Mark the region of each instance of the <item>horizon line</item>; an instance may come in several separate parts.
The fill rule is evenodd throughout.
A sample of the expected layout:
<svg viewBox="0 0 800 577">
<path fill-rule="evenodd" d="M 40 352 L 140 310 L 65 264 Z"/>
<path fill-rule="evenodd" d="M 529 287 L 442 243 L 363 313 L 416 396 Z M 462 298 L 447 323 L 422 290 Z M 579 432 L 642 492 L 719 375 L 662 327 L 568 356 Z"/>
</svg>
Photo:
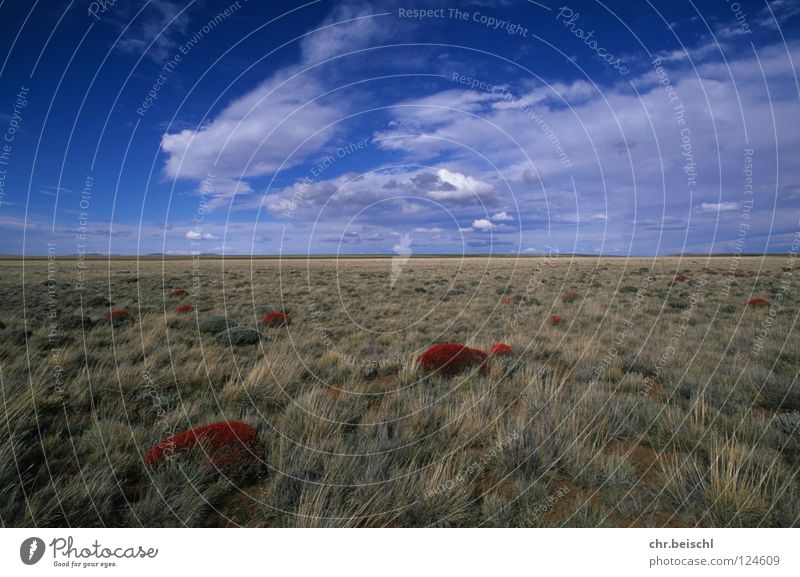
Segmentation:
<svg viewBox="0 0 800 577">
<path fill-rule="evenodd" d="M 50 258 L 69 260 L 81 260 L 134 259 L 150 260 L 159 258 L 177 260 L 200 258 L 225 259 L 262 259 L 271 260 L 290 259 L 294 260 L 303 259 L 390 259 L 395 257 L 396 253 L 365 253 L 361 254 L 347 253 L 314 253 L 271 254 L 237 253 L 231 254 L 213 253 L 180 254 L 158 253 L 135 254 L 113 253 L 98 253 L 74 254 L 64 255 L 30 254 L 0 254 L 0 260 L 46 260 Z M 608 258 L 675 258 L 679 257 L 696 258 L 701 257 L 710 258 L 739 257 L 744 258 L 786 256 L 781 252 L 747 253 L 677 253 L 659 255 L 655 254 L 601 254 L 558 252 L 493 253 L 424 253 L 404 255 L 411 259 L 456 258 L 526 258 L 551 257 Z"/>
</svg>

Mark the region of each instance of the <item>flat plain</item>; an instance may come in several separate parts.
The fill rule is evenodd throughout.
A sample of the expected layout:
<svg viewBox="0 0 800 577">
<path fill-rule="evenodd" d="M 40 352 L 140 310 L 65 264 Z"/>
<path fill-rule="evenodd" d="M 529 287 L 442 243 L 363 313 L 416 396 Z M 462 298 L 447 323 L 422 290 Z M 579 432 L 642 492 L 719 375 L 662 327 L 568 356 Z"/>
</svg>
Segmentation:
<svg viewBox="0 0 800 577">
<path fill-rule="evenodd" d="M 3 526 L 616 526 L 797 526 L 800 522 L 800 349 L 797 282 L 790 257 L 589 258 L 551 254 L 531 257 L 307 259 L 24 259 L 0 260 L 0 426 L 0 520 Z M 226 420 L 242 421 L 257 429 L 257 441 L 248 452 L 254 466 L 244 472 L 217 467 L 202 450 L 179 454 L 159 464 L 145 464 L 144 454 L 156 443 L 182 431 Z M 415 359 L 436 343 L 458 343 L 488 352 L 494 344 L 509 344 L 512 352 L 452 376 L 425 370 Z M 269 311 L 285 313 L 291 322 L 261 323 Z M 128 313 L 105 319 L 114 310 Z"/>
</svg>

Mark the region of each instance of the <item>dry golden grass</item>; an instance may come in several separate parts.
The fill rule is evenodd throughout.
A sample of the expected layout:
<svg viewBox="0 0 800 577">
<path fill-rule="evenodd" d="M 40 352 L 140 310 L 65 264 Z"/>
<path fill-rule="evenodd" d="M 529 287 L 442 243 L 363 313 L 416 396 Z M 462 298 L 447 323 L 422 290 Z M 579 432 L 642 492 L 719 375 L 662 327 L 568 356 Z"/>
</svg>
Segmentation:
<svg viewBox="0 0 800 577">
<path fill-rule="evenodd" d="M 797 282 L 783 257 L 731 258 L 595 259 L 551 256 L 530 258 L 410 259 L 390 289 L 391 259 L 311 259 L 89 260 L 81 272 L 75 260 L 0 260 L 2 436 L 0 443 L 0 520 L 4 526 L 788 526 L 799 524 L 800 393 Z M 151 445 L 175 432 L 227 419 L 242 420 L 258 428 L 264 468 L 259 478 L 231 479 L 205 465 L 201 455 L 174 459 L 159 468 L 143 467 L 142 457 Z M 414 358 L 437 341 L 461 343 L 487 351 L 492 344 L 506 342 L 514 348 L 514 357 L 493 359 L 488 369 L 450 377 L 424 374 Z M 208 328 L 210 318 L 261 331 L 259 343 L 234 345 Z M 109 309 L 128 309 L 132 320 L 84 327 L 70 315 L 83 314 L 98 322 Z M 289 311 L 292 324 L 268 329 L 258 322 L 269 309 Z M 752 297 L 765 297 L 772 305 L 751 308 L 744 304 Z M 190 314 L 173 312 L 181 303 L 194 305 Z M 189 289 L 190 296 L 168 297 L 173 289 Z M 556 327 L 547 320 L 555 313 L 564 318 Z"/>
</svg>

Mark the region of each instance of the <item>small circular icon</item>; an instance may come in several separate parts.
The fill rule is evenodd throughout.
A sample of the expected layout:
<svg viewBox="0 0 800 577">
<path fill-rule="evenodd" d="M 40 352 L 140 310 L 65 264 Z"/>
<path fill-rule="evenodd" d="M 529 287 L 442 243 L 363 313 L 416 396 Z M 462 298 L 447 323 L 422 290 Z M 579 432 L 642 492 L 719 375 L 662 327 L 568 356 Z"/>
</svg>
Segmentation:
<svg viewBox="0 0 800 577">
<path fill-rule="evenodd" d="M 23 563 L 27 565 L 33 565 L 40 561 L 45 552 L 45 544 L 43 540 L 37 537 L 30 537 L 23 541 L 20 547 L 20 557 Z"/>
</svg>

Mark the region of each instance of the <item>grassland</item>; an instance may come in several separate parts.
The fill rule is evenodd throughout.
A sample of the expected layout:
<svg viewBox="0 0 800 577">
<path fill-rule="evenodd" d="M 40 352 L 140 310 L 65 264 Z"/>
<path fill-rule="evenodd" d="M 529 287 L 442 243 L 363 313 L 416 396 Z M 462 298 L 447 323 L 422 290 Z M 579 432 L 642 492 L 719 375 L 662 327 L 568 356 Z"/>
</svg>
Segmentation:
<svg viewBox="0 0 800 577">
<path fill-rule="evenodd" d="M 193 260 L 0 260 L 0 384 L 2 388 L 0 451 L 0 520 L 3 526 L 785 526 L 800 525 L 800 350 L 797 278 L 787 257 L 623 259 L 574 258 L 554 255 L 534 258 L 412 259 L 397 268 L 396 282 L 390 289 L 391 259 Z M 260 472 L 240 478 L 209 466 L 201 454 L 182 455 L 154 468 L 142 463 L 147 448 L 173 433 L 227 419 L 241 420 L 258 428 Z M 425 374 L 414 359 L 432 343 L 462 343 L 484 350 L 501 341 L 511 345 L 515 354 L 454 377 Z M 219 322 L 258 329 L 258 343 L 236 345 L 217 336 Z M 286 310 L 293 320 L 290 326 L 266 327 L 258 322 L 268 309 Z M 131 319 L 111 322 L 101 317 L 111 309 L 128 309 Z M 194 310 L 180 315 L 174 308 L 188 303 Z M 187 289 L 189 296 L 167 296 L 174 289 Z M 769 301 L 759 306 L 745 304 L 754 297 Z M 564 319 L 556 326 L 548 321 L 553 313 Z"/>
</svg>

